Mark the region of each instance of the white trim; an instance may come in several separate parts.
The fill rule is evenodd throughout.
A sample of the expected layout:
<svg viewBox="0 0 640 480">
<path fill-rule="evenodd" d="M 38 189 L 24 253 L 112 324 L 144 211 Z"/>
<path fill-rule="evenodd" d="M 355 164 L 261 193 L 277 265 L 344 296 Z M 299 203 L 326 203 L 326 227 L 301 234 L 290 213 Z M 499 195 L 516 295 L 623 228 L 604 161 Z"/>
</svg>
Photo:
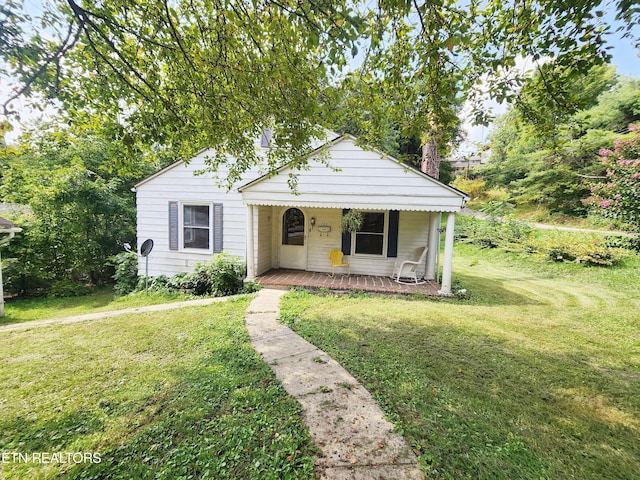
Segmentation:
<svg viewBox="0 0 640 480">
<path fill-rule="evenodd" d="M 443 263 L 443 270 L 441 288 L 438 292 L 440 295 L 447 296 L 451 296 L 452 270 L 454 240 L 455 218 L 455 213 L 452 212 L 447 215 L 446 231 L 445 236 L 445 243 Z"/>
<path fill-rule="evenodd" d="M 254 242 L 254 205 L 247 205 L 246 232 L 246 253 L 247 273 L 246 282 L 253 281 L 256 279 L 255 243 Z"/>
<path fill-rule="evenodd" d="M 430 212 L 429 225 L 428 242 L 429 250 L 427 254 L 425 269 L 425 279 L 430 280 L 436 280 L 437 260 L 440 247 L 439 236 L 439 230 L 441 222 L 441 213 Z"/>
<path fill-rule="evenodd" d="M 371 194 L 371 196 L 338 195 L 332 195 L 333 201 L 305 201 L 302 196 L 286 195 L 293 198 L 273 198 L 281 195 L 268 193 L 262 194 L 248 195 L 248 192 L 243 192 L 243 203 L 261 206 L 294 207 L 311 208 L 345 209 L 364 210 L 378 210 L 383 209 L 388 210 L 411 211 L 444 212 L 459 212 L 462 207 L 461 199 L 421 198 L 413 196 L 390 196 Z M 400 203 L 396 200 L 404 198 L 413 198 L 413 202 Z M 437 203 L 431 203 L 435 200 L 442 200 Z M 421 203 L 415 200 L 422 200 Z"/>
<path fill-rule="evenodd" d="M 353 232 L 351 235 L 351 256 L 362 258 L 377 259 L 384 259 L 388 257 L 389 218 L 389 210 L 366 210 L 361 213 L 382 213 L 384 216 L 384 223 L 382 235 L 383 237 L 382 254 L 376 254 L 356 253 L 356 239 L 358 232 Z M 368 233 L 364 232 L 362 233 L 366 235 Z"/>
<path fill-rule="evenodd" d="M 179 201 L 179 214 L 178 251 L 188 253 L 213 254 L 213 202 L 183 201 Z M 204 207 L 206 206 L 209 210 L 208 215 L 208 242 L 209 246 L 207 249 L 203 248 L 185 247 L 185 228 L 199 228 L 203 229 L 206 227 L 185 227 L 184 222 L 184 207 Z"/>
</svg>

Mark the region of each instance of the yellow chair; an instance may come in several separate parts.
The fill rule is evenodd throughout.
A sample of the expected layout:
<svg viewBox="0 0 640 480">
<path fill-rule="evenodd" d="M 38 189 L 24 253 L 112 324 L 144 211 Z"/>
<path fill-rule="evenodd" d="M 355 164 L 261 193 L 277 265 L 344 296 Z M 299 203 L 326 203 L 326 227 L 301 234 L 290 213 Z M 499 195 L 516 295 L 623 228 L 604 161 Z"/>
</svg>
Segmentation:
<svg viewBox="0 0 640 480">
<path fill-rule="evenodd" d="M 350 276 L 350 263 L 343 263 L 343 259 L 344 253 L 339 249 L 331 249 L 328 255 L 331 262 L 332 272 L 332 276 L 336 275 L 335 274 L 335 267 L 347 267 L 348 271 L 348 275 Z"/>
</svg>

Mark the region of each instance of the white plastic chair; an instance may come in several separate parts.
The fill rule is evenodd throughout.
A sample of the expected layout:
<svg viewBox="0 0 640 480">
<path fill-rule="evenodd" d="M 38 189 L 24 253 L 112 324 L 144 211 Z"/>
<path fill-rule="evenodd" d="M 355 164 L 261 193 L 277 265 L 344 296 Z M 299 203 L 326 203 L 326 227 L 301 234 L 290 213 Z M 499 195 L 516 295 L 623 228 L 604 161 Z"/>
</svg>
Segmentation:
<svg viewBox="0 0 640 480">
<path fill-rule="evenodd" d="M 425 260 L 428 248 L 426 247 L 419 247 L 414 252 L 410 259 L 400 260 L 396 260 L 392 277 L 397 283 L 410 284 L 408 283 L 419 284 L 425 283 L 425 280 L 418 280 L 417 273 L 418 268 Z M 403 279 L 412 279 L 412 282 L 401 280 Z"/>
</svg>

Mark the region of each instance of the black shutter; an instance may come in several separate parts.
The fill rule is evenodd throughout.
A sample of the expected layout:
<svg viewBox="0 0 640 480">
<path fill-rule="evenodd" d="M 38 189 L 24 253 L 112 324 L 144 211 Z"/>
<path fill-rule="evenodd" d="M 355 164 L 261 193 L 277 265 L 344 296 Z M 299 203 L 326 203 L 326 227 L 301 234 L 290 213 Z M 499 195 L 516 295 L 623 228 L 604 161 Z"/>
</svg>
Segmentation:
<svg viewBox="0 0 640 480">
<path fill-rule="evenodd" d="M 342 244 L 341 249 L 344 255 L 350 255 L 351 253 L 351 233 L 347 231 L 348 232 L 342 232 Z M 343 209 L 343 216 L 351 210 L 349 209 Z"/>
<path fill-rule="evenodd" d="M 169 250 L 179 250 L 179 205 L 177 201 L 171 201 L 168 203 L 169 245 Z"/>
<path fill-rule="evenodd" d="M 391 257 L 393 258 L 397 257 L 398 245 L 399 214 L 400 212 L 397 210 L 390 210 L 389 213 L 387 255 L 387 257 Z"/>
</svg>

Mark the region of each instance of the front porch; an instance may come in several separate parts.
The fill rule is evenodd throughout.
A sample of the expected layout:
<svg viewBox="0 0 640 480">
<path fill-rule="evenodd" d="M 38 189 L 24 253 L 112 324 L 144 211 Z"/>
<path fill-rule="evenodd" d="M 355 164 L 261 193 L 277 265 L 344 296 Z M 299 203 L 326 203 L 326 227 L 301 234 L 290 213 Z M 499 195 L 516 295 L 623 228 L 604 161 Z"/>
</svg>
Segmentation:
<svg viewBox="0 0 640 480">
<path fill-rule="evenodd" d="M 352 290 L 390 294 L 421 294 L 431 296 L 438 296 L 439 285 L 435 281 L 431 280 L 419 285 L 405 284 L 399 284 L 388 277 L 368 275 L 351 275 L 337 274 L 333 276 L 327 273 L 282 269 L 273 269 L 257 277 L 256 282 L 266 287 L 294 287 L 325 288 L 331 290 Z"/>
</svg>

